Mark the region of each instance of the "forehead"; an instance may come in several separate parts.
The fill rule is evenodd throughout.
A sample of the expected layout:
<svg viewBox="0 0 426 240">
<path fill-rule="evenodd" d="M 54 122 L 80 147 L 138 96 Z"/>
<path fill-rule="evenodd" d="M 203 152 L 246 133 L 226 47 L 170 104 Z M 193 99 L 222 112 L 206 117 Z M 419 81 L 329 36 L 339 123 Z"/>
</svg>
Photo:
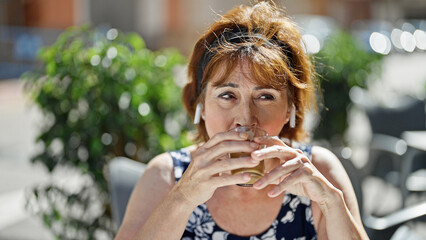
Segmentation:
<svg viewBox="0 0 426 240">
<path fill-rule="evenodd" d="M 209 80 L 209 85 L 215 87 L 227 84 L 228 83 L 238 83 L 238 85 L 253 85 L 262 87 L 267 88 L 274 88 L 278 90 L 282 90 L 282 86 L 277 89 L 273 81 L 270 79 L 262 77 L 262 73 L 257 69 L 252 69 L 255 67 L 247 61 L 240 61 L 236 63 L 235 62 L 231 63 L 223 62 L 220 64 L 218 64 L 214 72 Z"/>
<path fill-rule="evenodd" d="M 218 68 L 217 74 L 215 74 L 211 80 L 211 84 L 215 86 L 233 82 L 233 83 L 246 84 L 258 84 L 255 78 L 249 68 L 248 64 L 243 62 L 244 63 L 238 63 L 234 68 L 230 69 L 228 69 L 223 65 Z"/>
</svg>

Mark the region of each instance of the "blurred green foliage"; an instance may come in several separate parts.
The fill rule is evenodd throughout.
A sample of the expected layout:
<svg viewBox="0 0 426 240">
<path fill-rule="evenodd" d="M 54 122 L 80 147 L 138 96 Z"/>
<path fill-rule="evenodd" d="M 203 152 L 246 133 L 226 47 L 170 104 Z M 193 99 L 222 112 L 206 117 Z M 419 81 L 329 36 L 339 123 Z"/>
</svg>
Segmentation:
<svg viewBox="0 0 426 240">
<path fill-rule="evenodd" d="M 56 183 L 35 188 L 28 201 L 44 221 L 58 239 L 96 239 L 100 233 L 112 238 L 113 230 L 108 205 L 107 184 L 104 169 L 110 159 L 116 156 L 124 156 L 140 161 L 147 161 L 159 153 L 189 145 L 187 130 L 190 126 L 181 102 L 181 90 L 175 82 L 174 74 L 186 61 L 180 53 L 172 49 L 165 49 L 155 52 L 148 50 L 142 38 L 134 33 L 124 34 L 112 28 L 105 34 L 86 26 L 70 29 L 63 33 L 52 46 L 43 49 L 40 53 L 39 58 L 43 64 L 39 71 L 23 74 L 26 81 L 26 87 L 34 101 L 42 111 L 44 118 L 40 134 L 36 140 L 42 147 L 42 151 L 31 160 L 35 162 L 41 162 L 50 172 L 61 166 L 67 166 L 77 170 L 85 180 L 78 191 L 73 191 Z M 95 205 L 95 210 L 89 211 Z"/>
<path fill-rule="evenodd" d="M 344 134 L 348 126 L 347 115 L 348 109 L 351 105 L 349 94 L 350 89 L 355 86 L 366 88 L 367 78 L 371 74 L 380 72 L 380 63 L 382 55 L 371 53 L 360 47 L 355 39 L 349 34 L 343 31 L 335 31 L 325 42 L 323 48 L 315 56 L 315 66 L 319 78 L 322 91 L 320 95 L 321 108 L 319 124 L 315 130 L 314 135 L 314 139 L 324 139 L 334 144 L 344 144 Z"/>
</svg>

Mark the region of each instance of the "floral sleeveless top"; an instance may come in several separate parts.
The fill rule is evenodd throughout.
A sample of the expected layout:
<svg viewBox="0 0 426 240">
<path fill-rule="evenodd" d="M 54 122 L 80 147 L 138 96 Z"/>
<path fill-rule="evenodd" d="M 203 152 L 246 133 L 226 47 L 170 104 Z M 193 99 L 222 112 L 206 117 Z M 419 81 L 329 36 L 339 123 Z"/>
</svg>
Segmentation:
<svg viewBox="0 0 426 240">
<path fill-rule="evenodd" d="M 286 193 L 282 205 L 281 209 L 277 217 L 269 228 L 257 236 L 243 237 L 231 234 L 220 228 L 214 221 L 207 208 L 206 204 L 202 204 L 196 207 L 190 217 L 185 230 L 182 236 L 181 240 L 309 240 L 313 240 L 317 239 L 316 233 L 313 224 L 311 204 L 308 198 Z M 189 165 L 191 158 L 189 151 L 186 148 L 181 150 L 170 152 L 174 165 L 174 174 L 176 183 L 182 176 L 182 175 Z M 310 159 L 311 155 L 311 146 L 301 146 L 300 148 Z"/>
</svg>

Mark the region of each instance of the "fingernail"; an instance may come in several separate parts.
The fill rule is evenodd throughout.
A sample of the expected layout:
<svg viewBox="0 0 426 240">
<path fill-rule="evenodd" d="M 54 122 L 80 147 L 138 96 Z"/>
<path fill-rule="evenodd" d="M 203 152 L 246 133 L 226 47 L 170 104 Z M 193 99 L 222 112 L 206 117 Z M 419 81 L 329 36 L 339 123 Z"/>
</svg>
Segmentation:
<svg viewBox="0 0 426 240">
<path fill-rule="evenodd" d="M 243 173 L 244 177 L 243 175 L 243 178 L 245 181 L 249 181 L 251 178 L 250 174 Z"/>
<path fill-rule="evenodd" d="M 255 151 L 254 154 L 255 156 L 259 157 L 263 155 L 264 154 L 260 151 Z"/>
<path fill-rule="evenodd" d="M 267 194 L 271 197 L 276 197 L 274 196 L 279 195 L 277 194 L 279 190 L 275 188 Z"/>
<path fill-rule="evenodd" d="M 248 135 L 248 133 L 244 132 L 240 132 L 239 136 L 241 137 L 239 138 L 246 139 L 247 139 Z"/>
<path fill-rule="evenodd" d="M 260 181 L 258 181 L 254 183 L 253 186 L 255 189 L 262 189 L 263 187 L 262 186 L 262 182 Z"/>
<path fill-rule="evenodd" d="M 253 142 L 250 142 L 250 146 L 253 148 L 257 148 L 258 146 L 258 144 Z"/>
</svg>

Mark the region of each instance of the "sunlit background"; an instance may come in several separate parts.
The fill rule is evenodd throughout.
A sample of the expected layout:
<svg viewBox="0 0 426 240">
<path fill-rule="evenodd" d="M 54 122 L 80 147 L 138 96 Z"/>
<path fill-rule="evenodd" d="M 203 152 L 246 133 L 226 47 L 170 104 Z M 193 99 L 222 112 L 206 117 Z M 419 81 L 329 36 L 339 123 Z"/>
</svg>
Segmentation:
<svg viewBox="0 0 426 240">
<path fill-rule="evenodd" d="M 68 186 L 77 186 L 85 179 L 80 172 L 65 168 L 57 170 L 51 176 L 43 166 L 30 163 L 30 159 L 40 148 L 35 142 L 44 121 L 49 121 L 29 99 L 23 90 L 24 82 L 19 78 L 23 73 L 37 69 L 43 65 L 37 54 L 41 48 L 51 46 L 66 29 L 73 26 L 89 25 L 99 33 L 92 41 L 115 41 L 118 34 L 135 32 L 144 39 L 147 50 L 158 51 L 167 48 L 175 48 L 187 59 L 196 40 L 211 23 L 228 10 L 239 4 L 247 4 L 254 1 L 220 0 L 0 0 L 0 239 L 55 239 L 45 225 L 48 220 L 33 216 L 25 207 L 28 189 L 53 180 Z M 363 174 L 364 212 L 378 216 L 385 216 L 400 210 L 409 205 L 424 201 L 424 195 L 406 198 L 407 194 L 400 191 L 399 167 L 389 167 L 378 164 L 370 168 L 372 139 L 376 139 L 373 126 L 369 122 L 368 110 L 374 105 L 396 109 L 405 104 L 407 98 L 423 101 L 423 128 L 402 130 L 424 130 L 424 102 L 426 90 L 426 0 L 290 0 L 276 1 L 300 27 L 305 51 L 312 56 L 328 56 L 323 51 L 331 37 L 338 31 L 344 31 L 365 54 L 370 54 L 381 61 L 370 63 L 367 69 L 360 69 L 350 76 L 350 67 L 344 64 L 355 62 L 362 54 L 332 59 L 333 66 L 327 66 L 353 83 L 346 85 L 349 104 L 342 109 L 348 109 L 347 128 L 341 138 L 318 135 L 327 139 L 315 139 L 321 144 L 335 148 L 342 158 L 350 160 Z M 414 221 L 404 225 L 391 239 L 424 239 L 426 235 L 424 226 Z M 185 117 L 177 113 L 165 115 L 164 128 L 165 134 L 175 137 L 180 133 L 179 129 L 188 124 Z M 98 53 L 90 57 L 90 63 L 93 68 L 98 66 L 109 67 L 119 54 L 116 47 L 110 47 L 103 59 Z M 146 161 L 146 149 L 139 149 L 137 141 L 123 143 L 123 155 L 139 161 Z M 379 141 L 378 145 L 395 146 L 397 155 L 404 157 L 411 147 L 399 134 L 392 140 Z M 119 94 L 118 108 L 123 111 L 132 106 L 133 93 L 129 90 Z M 139 117 L 149 117 L 154 110 L 151 103 L 142 101 L 134 108 Z M 185 66 L 174 68 L 175 82 L 180 89 L 186 81 Z M 113 144 L 116 138 L 111 132 L 104 132 L 98 141 L 105 146 Z M 87 112 L 88 104 L 83 101 L 69 117 L 77 121 L 81 110 Z M 156 56 L 154 66 L 162 68 L 169 60 L 164 53 Z M 151 86 L 136 83 L 135 92 L 142 95 L 151 90 Z M 313 115 L 306 125 L 311 129 L 319 125 L 320 117 Z M 78 148 L 77 155 L 80 160 L 88 159 L 88 149 Z M 124 72 L 125 79 L 133 79 L 138 73 L 132 68 Z M 173 139 L 160 137 L 162 146 L 174 147 Z M 411 180 L 418 183 L 425 179 L 424 171 Z M 109 239 L 108 235 L 100 232 L 95 236 L 99 239 Z M 61 143 L 54 142 L 52 148 L 60 152 Z M 426 191 L 424 184 L 417 184 L 420 193 Z M 378 194 L 383 202 L 377 203 Z M 335 142 L 345 142 L 341 146 Z M 384 192 L 377 193 L 379 188 Z"/>
</svg>

